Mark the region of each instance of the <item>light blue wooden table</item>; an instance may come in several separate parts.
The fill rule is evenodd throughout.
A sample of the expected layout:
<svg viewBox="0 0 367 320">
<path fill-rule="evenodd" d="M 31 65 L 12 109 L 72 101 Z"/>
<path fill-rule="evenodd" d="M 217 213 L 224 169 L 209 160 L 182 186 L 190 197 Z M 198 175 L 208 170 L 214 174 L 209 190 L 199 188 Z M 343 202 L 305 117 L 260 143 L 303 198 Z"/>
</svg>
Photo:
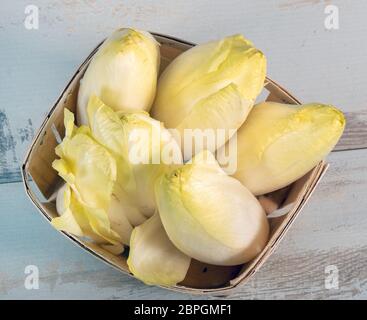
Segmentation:
<svg viewBox="0 0 367 320">
<path fill-rule="evenodd" d="M 77 67 L 96 44 L 118 27 L 131 26 L 167 34 L 198 43 L 235 33 L 242 33 L 264 51 L 268 59 L 268 74 L 304 102 L 319 101 L 335 104 L 347 113 L 348 123 L 346 132 L 336 151 L 329 156 L 330 168 L 315 194 L 277 250 L 248 284 L 235 291 L 229 298 L 254 299 L 264 298 L 325 299 L 342 298 L 367 299 L 367 149 L 367 54 L 367 2 L 363 0 L 343 1 L 300 0 L 246 1 L 186 1 L 93 1 L 47 1 L 36 0 L 32 1 L 2 1 L 0 9 L 0 299 L 72 298 L 141 299 L 192 299 L 197 297 L 174 293 L 145 285 L 112 269 L 81 250 L 55 231 L 38 213 L 26 197 L 20 178 L 19 165 L 35 131 Z M 39 269 L 39 290 L 27 290 L 24 285 L 26 265 L 36 265 Z M 39 30 L 25 29 L 25 9 L 30 3 L 39 7 Z M 339 9 L 339 29 L 328 30 L 325 26 L 325 7 L 331 3 Z M 339 288 L 328 289 L 325 285 L 325 268 L 331 265 L 338 267 Z"/>
</svg>

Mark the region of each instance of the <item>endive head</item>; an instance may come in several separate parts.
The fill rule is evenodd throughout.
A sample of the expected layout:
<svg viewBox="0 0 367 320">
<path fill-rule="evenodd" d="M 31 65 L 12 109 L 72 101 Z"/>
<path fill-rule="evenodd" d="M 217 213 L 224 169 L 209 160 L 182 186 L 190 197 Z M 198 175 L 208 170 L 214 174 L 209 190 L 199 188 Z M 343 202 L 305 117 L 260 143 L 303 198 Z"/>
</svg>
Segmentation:
<svg viewBox="0 0 367 320">
<path fill-rule="evenodd" d="M 194 157 L 191 163 L 186 164 L 180 168 L 161 177 L 157 182 L 155 188 L 158 208 L 162 222 L 168 236 L 175 246 L 186 254 L 200 261 L 217 265 L 235 265 L 247 262 L 256 256 L 263 248 L 267 242 L 269 227 L 264 211 L 255 197 L 237 180 L 226 175 L 220 167 L 211 153 L 207 151 L 203 151 Z"/>
<path fill-rule="evenodd" d="M 121 236 L 111 228 L 110 220 L 108 214 L 111 204 L 112 194 L 116 178 L 116 165 L 115 161 L 109 152 L 96 141 L 92 138 L 89 128 L 85 127 L 76 127 L 74 124 L 74 116 L 69 110 L 65 109 L 64 114 L 65 132 L 65 136 L 61 144 L 56 147 L 55 152 L 61 158 L 54 161 L 52 166 L 67 183 L 58 193 L 56 207 L 60 217 L 54 219 L 52 223 L 57 229 L 66 231 L 78 236 L 87 236 L 101 243 L 106 243 L 117 245 L 121 248 Z"/>
<path fill-rule="evenodd" d="M 103 101 L 115 110 L 149 110 L 152 104 L 155 95 L 157 78 L 160 60 L 159 53 L 159 44 L 148 32 L 124 28 L 116 31 L 103 43 L 93 57 L 81 81 L 78 96 L 77 115 L 79 124 L 88 124 L 88 119 L 86 110 L 89 99 L 92 94 L 99 96 Z"/>
<path fill-rule="evenodd" d="M 214 103 L 216 98 L 221 101 L 223 95 L 222 89 L 230 87 L 229 105 L 238 104 L 237 109 L 244 109 L 236 111 L 241 117 L 241 123 L 245 120 L 246 111 L 261 91 L 264 83 L 266 71 L 266 60 L 262 52 L 255 48 L 251 42 L 247 40 L 241 35 L 234 35 L 223 39 L 196 46 L 179 55 L 164 71 L 159 80 L 157 95 L 152 112 L 153 116 L 159 120 L 163 121 L 168 128 L 175 128 L 187 117 L 194 117 L 189 113 L 197 108 L 206 109 L 202 107 L 207 102 Z M 217 125 L 214 118 L 214 127 Z"/>
<path fill-rule="evenodd" d="M 167 236 L 157 212 L 150 219 L 134 229 L 131 238 L 129 255 L 127 263 L 131 272 L 140 280 L 149 285 L 160 285 L 171 286 L 183 281 L 190 265 L 191 258 L 180 251 L 173 245 Z"/>
<path fill-rule="evenodd" d="M 65 117 L 64 120 L 66 131 L 63 141 L 55 148 L 55 152 L 60 159 L 55 160 L 52 165 L 58 173 L 72 188 L 82 203 L 90 207 L 107 209 L 109 204 L 115 181 L 117 176 L 116 163 L 111 154 L 93 138 L 88 127 L 76 127 L 74 124 L 74 115 L 66 108 L 64 112 Z"/>
<path fill-rule="evenodd" d="M 122 239 L 120 236 L 111 226 L 109 219 L 103 209 L 97 208 L 91 208 L 80 202 L 76 194 L 68 184 L 64 184 L 59 190 L 57 194 L 56 207 L 59 217 L 53 218 L 51 223 L 56 229 L 64 231 L 77 236 L 90 239 L 116 254 L 120 253 L 124 250 L 122 243 L 124 243 L 123 239 L 127 239 L 131 234 L 124 234 Z"/>
<path fill-rule="evenodd" d="M 265 102 L 254 106 L 246 121 L 237 134 L 237 148 L 238 152 L 237 165 L 237 170 L 234 176 L 238 179 L 255 195 L 264 194 L 285 187 L 304 175 L 326 157 L 336 144 L 343 132 L 345 125 L 345 119 L 343 113 L 333 106 L 314 103 L 298 106 L 269 102 Z M 223 150 L 219 150 L 218 156 L 220 159 Z"/>
<path fill-rule="evenodd" d="M 154 213 L 155 205 L 153 185 L 158 176 L 175 165 L 182 164 L 182 157 L 180 149 L 168 130 L 164 128 L 160 122 L 150 117 L 148 113 L 142 111 L 138 112 L 124 112 L 116 113 L 110 107 L 105 104 L 97 97 L 93 95 L 90 99 L 88 107 L 88 114 L 91 131 L 94 138 L 111 153 L 117 164 L 117 185 L 114 190 L 121 196 L 127 197 L 131 203 L 136 205 L 145 215 L 150 216 Z"/>
</svg>

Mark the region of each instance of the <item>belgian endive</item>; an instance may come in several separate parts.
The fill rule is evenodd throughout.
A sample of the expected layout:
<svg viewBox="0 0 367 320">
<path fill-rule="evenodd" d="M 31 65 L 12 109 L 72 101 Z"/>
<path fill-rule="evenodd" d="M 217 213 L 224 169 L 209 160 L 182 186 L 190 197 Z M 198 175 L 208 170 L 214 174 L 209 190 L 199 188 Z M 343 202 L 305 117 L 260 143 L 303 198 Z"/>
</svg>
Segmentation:
<svg viewBox="0 0 367 320">
<path fill-rule="evenodd" d="M 159 213 L 164 227 L 168 236 L 175 246 L 187 255 L 200 261 L 216 265 L 236 265 L 244 263 L 255 257 L 264 247 L 268 238 L 269 227 L 265 213 L 258 201 L 238 180 L 229 176 L 222 170 L 212 154 L 206 150 L 195 156 L 192 161 L 158 179 L 155 187 Z"/>
<path fill-rule="evenodd" d="M 131 238 L 129 256 L 127 261 L 130 271 L 139 279 L 149 285 L 164 285 L 169 286 L 174 285 L 184 280 L 190 264 L 191 258 L 180 251 L 171 243 L 163 227 L 158 213 L 155 213 L 152 217 L 142 224 L 134 229 Z"/>
<path fill-rule="evenodd" d="M 182 137 L 185 129 L 226 129 L 226 138 L 217 137 L 218 144 L 209 144 L 204 147 L 213 152 L 229 138 L 241 125 L 245 120 L 257 96 L 263 88 L 266 72 L 266 59 L 262 52 L 255 48 L 251 42 L 247 40 L 241 35 L 233 35 L 218 41 L 214 41 L 194 47 L 181 54 L 171 62 L 160 77 L 158 83 L 157 95 L 152 110 L 153 117 L 163 122 L 167 128 L 174 128 L 178 129 Z M 193 153 L 201 151 L 200 146 Z M 185 154 L 185 161 L 189 158 Z"/>
<path fill-rule="evenodd" d="M 76 127 L 74 124 L 74 116 L 69 110 L 65 109 L 64 113 L 65 117 L 64 121 L 65 125 L 65 136 L 61 144 L 56 147 L 55 152 L 60 158 L 54 161 L 52 166 L 65 181 L 67 185 L 59 190 L 57 201 L 57 207 L 60 217 L 53 219 L 52 224 L 58 229 L 66 231 L 78 236 L 87 236 L 93 239 L 122 248 L 121 243 L 128 243 L 129 234 L 131 230 L 127 224 L 125 228 L 127 234 L 122 238 L 116 231 L 112 229 L 108 213 L 111 203 L 112 196 L 117 174 L 115 161 L 111 155 L 107 150 L 94 140 L 88 127 Z"/>
<path fill-rule="evenodd" d="M 103 102 L 107 104 L 115 110 L 150 110 L 156 91 L 156 85 L 160 59 L 159 52 L 159 45 L 152 35 L 147 32 L 133 29 L 122 28 L 114 32 L 101 46 L 93 57 L 80 83 L 77 105 L 77 112 L 78 124 L 87 124 L 87 106 L 90 96 L 94 94 L 100 97 Z"/>
<path fill-rule="evenodd" d="M 117 176 L 114 192 L 119 199 L 123 199 L 124 204 L 130 203 L 131 207 L 136 207 L 139 211 L 131 215 L 139 220 L 131 223 L 136 226 L 145 220 L 138 217 L 139 213 L 146 217 L 152 216 L 155 210 L 154 185 L 156 179 L 165 172 L 176 165 L 180 165 L 183 161 L 181 152 L 176 142 L 168 130 L 164 128 L 160 122 L 152 118 L 145 111 L 126 113 L 116 113 L 96 96 L 92 95 L 89 102 L 88 109 L 88 115 L 91 131 L 93 136 L 100 144 L 106 148 L 116 161 L 116 170 Z"/>
<path fill-rule="evenodd" d="M 345 119 L 343 113 L 333 106 L 315 103 L 298 106 L 269 102 L 265 102 L 254 106 L 246 121 L 237 133 L 237 169 L 234 176 L 255 195 L 265 194 L 286 186 L 300 178 L 326 157 L 338 141 L 343 132 L 345 125 Z M 225 147 L 218 151 L 218 161 L 222 158 Z"/>
<path fill-rule="evenodd" d="M 133 228 L 128 221 L 124 212 L 120 210 L 120 206 L 117 205 L 112 201 L 106 215 L 103 209 L 89 207 L 82 203 L 68 184 L 64 184 L 58 191 L 56 201 L 56 207 L 59 217 L 52 219 L 51 223 L 56 229 L 68 232 L 76 236 L 88 238 L 114 254 L 119 254 L 124 250 L 123 245 L 129 245 L 131 235 Z"/>
</svg>

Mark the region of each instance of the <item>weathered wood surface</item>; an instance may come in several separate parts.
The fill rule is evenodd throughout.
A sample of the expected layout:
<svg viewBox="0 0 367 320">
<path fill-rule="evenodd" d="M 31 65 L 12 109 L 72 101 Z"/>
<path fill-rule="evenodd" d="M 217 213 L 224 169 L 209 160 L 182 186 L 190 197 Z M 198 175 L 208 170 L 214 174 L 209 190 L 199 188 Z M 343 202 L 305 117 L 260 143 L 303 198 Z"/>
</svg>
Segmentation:
<svg viewBox="0 0 367 320">
<path fill-rule="evenodd" d="M 230 298 L 367 298 L 367 236 L 366 196 L 367 172 L 367 150 L 345 151 L 367 147 L 367 93 L 365 84 L 367 48 L 363 40 L 367 30 L 367 2 L 362 0 L 354 1 L 352 7 L 348 1 L 332 1 L 339 9 L 341 29 L 329 31 L 324 26 L 326 1 L 293 0 L 261 1 L 115 1 L 37 1 L 40 11 L 40 30 L 26 30 L 23 23 L 25 7 L 29 1 L 16 1 L 3 4 L 0 11 L 0 173 L 0 298 L 110 298 L 138 298 L 155 299 L 196 298 L 142 285 L 137 281 L 115 271 L 80 250 L 53 230 L 40 216 L 25 196 L 19 174 L 19 165 L 35 131 L 75 70 L 96 44 L 113 30 L 121 26 L 132 26 L 171 35 L 198 43 L 235 33 L 243 33 L 265 52 L 268 58 L 268 74 L 304 102 L 317 101 L 335 104 L 345 112 L 347 117 L 347 129 L 335 151 L 330 157 L 331 167 L 312 199 L 272 257 L 249 283 L 232 294 Z M 27 291 L 24 287 L 24 269 L 29 263 L 39 266 L 41 281 L 39 290 Z M 326 290 L 324 267 L 335 264 L 339 269 L 340 282 L 338 290 Z"/>
<path fill-rule="evenodd" d="M 346 120 L 346 127 L 344 132 L 341 138 L 336 146 L 335 145 L 334 151 L 340 151 L 367 148 L 367 110 L 362 110 L 358 112 L 345 112 Z"/>
</svg>

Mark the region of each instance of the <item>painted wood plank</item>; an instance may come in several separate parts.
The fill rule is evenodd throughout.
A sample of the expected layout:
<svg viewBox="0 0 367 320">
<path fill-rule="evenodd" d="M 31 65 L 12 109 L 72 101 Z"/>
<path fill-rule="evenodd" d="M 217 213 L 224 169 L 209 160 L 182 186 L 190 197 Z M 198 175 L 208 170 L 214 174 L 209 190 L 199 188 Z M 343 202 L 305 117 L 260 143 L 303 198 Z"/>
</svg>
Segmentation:
<svg viewBox="0 0 367 320">
<path fill-rule="evenodd" d="M 344 250 L 337 249 L 324 251 L 306 251 L 295 254 L 289 253 L 285 255 L 280 253 L 271 257 L 267 263 L 249 283 L 245 287 L 241 288 L 226 298 L 233 299 L 345 299 L 367 299 L 367 272 L 365 267 L 367 262 L 367 245 L 363 248 Z M 328 274 L 325 271 L 328 266 L 336 266 L 338 271 L 339 281 L 338 287 L 327 289 L 325 282 Z"/>
<path fill-rule="evenodd" d="M 247 285 L 239 288 L 228 298 L 255 299 L 286 298 L 301 299 L 367 298 L 367 274 L 366 263 L 367 239 L 365 235 L 367 224 L 365 191 L 367 186 L 367 149 L 332 153 L 329 158 L 330 168 L 310 201 L 280 245 L 269 260 Z M 43 298 L 56 299 L 60 298 L 113 299 L 179 299 L 195 299 L 199 297 L 174 293 L 153 287 L 148 287 L 137 281 L 112 269 L 78 248 L 53 229 L 32 206 L 24 193 L 21 183 L 0 185 L 0 237 L 0 298 Z M 40 272 L 40 290 L 27 291 L 24 287 L 24 267 L 29 264 L 38 265 Z M 339 290 L 328 290 L 324 287 L 326 265 L 336 265 L 339 270 Z"/>
<path fill-rule="evenodd" d="M 344 132 L 340 140 L 336 146 L 334 150 L 337 151 L 341 151 L 346 150 L 367 148 L 367 110 L 361 110 L 358 112 L 345 112 L 346 120 L 346 127 Z"/>
<path fill-rule="evenodd" d="M 364 19 L 367 6 L 366 1 L 356 1 L 352 6 L 343 0 L 336 0 L 332 3 L 339 8 L 340 26 L 338 30 L 326 30 L 324 23 L 326 16 L 324 11 L 328 1 L 303 1 L 302 5 L 297 5 L 297 1 L 280 0 L 272 1 L 238 1 L 203 0 L 193 5 L 192 1 L 174 1 L 164 0 L 157 2 L 135 1 L 131 0 L 99 2 L 95 1 L 77 2 L 53 2 L 42 0 L 36 2 L 40 9 L 40 23 L 39 30 L 26 30 L 23 25 L 24 19 L 24 9 L 28 1 L 19 1 L 3 6 L 1 23 L 2 41 L 10 44 L 3 48 L 3 55 L 7 60 L 17 62 L 5 67 L 4 74 L 10 79 L 5 88 L 12 86 L 12 79 L 23 76 L 19 84 L 27 84 L 26 93 L 12 99 L 11 104 L 33 97 L 31 103 L 53 99 L 58 80 L 68 75 L 88 53 L 93 46 L 114 29 L 121 26 L 131 26 L 169 34 L 196 42 L 201 42 L 231 34 L 241 32 L 254 41 L 257 46 L 263 49 L 269 60 L 269 74 L 305 102 L 320 100 L 338 105 L 343 109 L 352 111 L 357 110 L 365 104 L 364 76 L 367 70 L 367 65 L 360 62 L 366 57 L 367 46 L 361 45 L 360 38 L 367 30 L 367 24 Z M 33 95 L 27 95 L 31 90 L 35 91 Z M 39 104 L 40 110 L 47 105 Z M 28 50 L 19 50 L 25 46 Z M 41 91 L 43 95 L 35 95 Z M 25 105 L 20 103 L 17 108 Z"/>
</svg>

